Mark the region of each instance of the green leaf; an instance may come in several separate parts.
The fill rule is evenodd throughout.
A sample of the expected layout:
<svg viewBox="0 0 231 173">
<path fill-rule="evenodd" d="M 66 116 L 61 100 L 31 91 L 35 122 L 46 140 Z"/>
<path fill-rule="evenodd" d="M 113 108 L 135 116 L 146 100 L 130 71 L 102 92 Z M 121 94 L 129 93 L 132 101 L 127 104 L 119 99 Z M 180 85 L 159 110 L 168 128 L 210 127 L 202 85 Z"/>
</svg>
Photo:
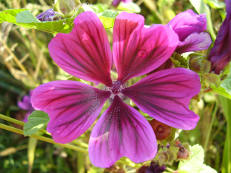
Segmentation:
<svg viewBox="0 0 231 173">
<path fill-rule="evenodd" d="M 213 86 L 211 87 L 213 91 L 214 92 L 219 95 L 225 97 L 229 99 L 231 99 L 231 95 L 223 88 L 221 87 L 222 86 L 218 87 Z"/>
<path fill-rule="evenodd" d="M 190 148 L 190 158 L 188 160 L 184 160 L 180 161 L 179 165 L 178 170 L 179 173 L 216 173 L 216 171 L 210 167 L 204 164 L 203 165 L 204 159 L 204 152 L 203 148 L 199 145 L 195 145 L 191 147 Z"/>
<path fill-rule="evenodd" d="M 42 22 L 36 19 L 38 18 L 34 17 L 30 11 L 26 9 L 11 9 L 9 10 L 5 10 L 0 12 L 0 23 L 4 22 L 8 22 L 11 23 L 31 29 L 33 28 L 39 30 L 51 33 L 67 33 L 71 31 L 72 30 L 74 17 L 70 18 L 60 19 L 62 20 L 50 21 L 46 21 Z"/>
<path fill-rule="evenodd" d="M 36 22 L 36 23 L 40 22 L 37 18 L 32 15 L 28 10 L 24 11 L 23 11 L 17 14 L 16 17 L 16 23 L 32 23 Z"/>
<path fill-rule="evenodd" d="M 140 7 L 135 3 L 132 2 L 126 3 L 121 2 L 117 8 L 118 10 L 123 11 L 136 13 L 140 13 L 141 11 Z"/>
<path fill-rule="evenodd" d="M 116 17 L 118 14 L 118 12 L 111 10 L 107 10 L 102 13 L 101 14 L 99 17 L 105 28 L 106 29 L 112 28 L 114 26 L 114 22 Z"/>
<path fill-rule="evenodd" d="M 0 12 L 0 23 L 5 22 L 15 23 L 14 24 L 16 23 L 16 18 L 17 14 L 26 10 L 27 9 L 8 9 Z"/>
<path fill-rule="evenodd" d="M 204 0 L 204 2 L 210 6 L 212 8 L 216 9 L 220 9 L 225 8 L 225 3 L 217 0 Z"/>
<path fill-rule="evenodd" d="M 34 162 L 35 152 L 37 144 L 37 139 L 33 138 L 30 137 L 28 143 L 28 149 L 27 153 L 28 159 L 28 173 L 32 173 L 33 164 Z"/>
<path fill-rule="evenodd" d="M 214 31 L 211 17 L 211 13 L 209 8 L 207 4 L 205 4 L 203 0 L 189 0 L 190 2 L 199 14 L 205 13 L 206 14 L 207 22 L 207 26 L 208 30 L 211 35 L 212 39 L 215 40 L 216 38 L 215 32 Z"/>
<path fill-rule="evenodd" d="M 228 70 L 223 73 L 227 75 L 227 77 L 221 82 L 219 87 L 212 87 L 213 91 L 218 94 L 229 99 L 231 99 L 231 70 L 230 72 L 228 71 L 230 68 L 230 67 L 226 69 Z"/>
<path fill-rule="evenodd" d="M 48 115 L 44 112 L 40 111 L 35 111 L 31 113 L 28 118 L 28 122 L 26 122 L 23 128 L 24 134 L 25 136 L 29 136 L 36 133 L 37 132 L 41 129 L 43 129 L 46 125 L 48 123 L 49 119 Z"/>
<path fill-rule="evenodd" d="M 228 76 L 222 81 L 220 86 L 225 89 L 225 91 L 231 95 L 231 72 L 229 72 Z"/>
<path fill-rule="evenodd" d="M 180 161 L 179 166 L 179 170 L 188 171 L 192 170 L 192 171 L 196 172 L 200 172 L 199 171 L 201 168 L 203 164 L 204 160 L 204 152 L 203 148 L 199 145 L 195 145 L 191 147 L 190 148 L 190 158 L 188 160 L 184 160 Z"/>
<path fill-rule="evenodd" d="M 89 9 L 89 7 L 96 13 L 101 13 L 107 10 L 108 8 L 109 7 L 105 4 L 97 3 L 98 4 L 90 5 L 84 4 L 81 6 L 88 6 Z"/>
</svg>

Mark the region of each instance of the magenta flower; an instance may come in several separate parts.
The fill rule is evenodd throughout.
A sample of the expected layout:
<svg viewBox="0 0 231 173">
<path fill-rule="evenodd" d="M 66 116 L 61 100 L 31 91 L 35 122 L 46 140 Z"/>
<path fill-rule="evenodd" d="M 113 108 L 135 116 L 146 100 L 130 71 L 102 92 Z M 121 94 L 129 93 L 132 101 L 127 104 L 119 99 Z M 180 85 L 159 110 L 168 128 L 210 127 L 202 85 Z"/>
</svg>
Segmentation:
<svg viewBox="0 0 231 173">
<path fill-rule="evenodd" d="M 30 95 L 25 95 L 22 99 L 22 100 L 17 102 L 18 106 L 19 107 L 24 110 L 28 112 L 26 114 L 23 121 L 26 122 L 28 121 L 28 118 L 31 113 L 35 110 L 32 105 L 31 100 L 31 98 L 33 91 L 32 89 L 29 94 Z"/>
<path fill-rule="evenodd" d="M 129 3 L 127 2 L 132 2 L 132 0 L 113 0 L 112 5 L 114 6 L 118 6 L 120 2 Z"/>
<path fill-rule="evenodd" d="M 74 27 L 71 33 L 67 34 L 57 34 L 48 45 L 50 54 L 54 61 L 65 71 L 79 78 L 97 83 L 101 83 L 105 85 L 105 90 L 98 89 L 80 82 L 67 80 L 65 81 L 55 81 L 44 84 L 36 88 L 32 96 L 32 102 L 34 107 L 47 112 L 50 118 L 47 129 L 51 134 L 55 141 L 61 143 L 68 143 L 75 139 L 85 132 L 93 123 L 97 118 L 101 110 L 103 105 L 108 98 L 111 102 L 111 105 L 101 116 L 92 131 L 89 143 L 89 154 L 91 162 L 96 166 L 101 167 L 109 167 L 119 159 L 124 156 L 129 158 L 136 163 L 146 161 L 154 158 L 157 150 L 157 144 L 154 132 L 146 119 L 135 109 L 124 102 L 125 99 L 131 98 L 141 110 L 158 120 L 173 127 L 187 130 L 192 129 L 196 126 L 199 117 L 187 108 L 191 98 L 199 92 L 200 88 L 200 80 L 197 74 L 189 70 L 181 68 L 170 69 L 156 72 L 143 79 L 130 87 L 126 87 L 125 82 L 134 77 L 143 75 L 157 68 L 169 58 L 175 49 L 178 43 L 178 38 L 174 31 L 168 26 L 162 25 L 155 25 L 148 28 L 144 28 L 144 18 L 140 15 L 123 12 L 118 15 L 115 21 L 113 35 L 113 53 L 111 52 L 105 29 L 97 16 L 91 12 L 84 12 L 77 16 L 74 22 Z M 110 76 L 110 72 L 113 61 L 118 73 L 118 79 L 113 82 Z"/>
<path fill-rule="evenodd" d="M 216 72 L 215 73 L 219 74 L 230 61 L 231 59 L 231 46 L 230 48 L 231 40 L 231 0 L 226 0 L 226 8 L 227 14 L 225 19 L 221 26 L 216 39 L 213 47 L 209 55 L 209 60 L 211 61 L 212 65 L 212 70 Z"/>
<path fill-rule="evenodd" d="M 180 13 L 173 18 L 169 23 L 172 27 L 174 31 L 178 34 L 180 42 L 176 49 L 176 52 L 181 53 L 192 51 L 196 51 L 208 49 L 211 43 L 211 39 L 209 34 L 205 32 L 206 28 L 206 15 L 204 14 L 198 15 L 191 10 L 187 10 L 187 11 Z"/>
</svg>

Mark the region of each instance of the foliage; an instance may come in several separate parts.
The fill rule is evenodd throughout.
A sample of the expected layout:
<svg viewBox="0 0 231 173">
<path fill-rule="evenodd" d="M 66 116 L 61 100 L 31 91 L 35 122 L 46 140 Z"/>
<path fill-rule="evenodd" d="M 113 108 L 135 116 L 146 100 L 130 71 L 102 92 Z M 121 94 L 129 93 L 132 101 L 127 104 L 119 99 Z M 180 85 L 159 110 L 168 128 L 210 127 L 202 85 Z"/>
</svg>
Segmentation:
<svg viewBox="0 0 231 173">
<path fill-rule="evenodd" d="M 28 118 L 28 122 L 26 122 L 23 128 L 24 132 L 24 135 L 27 136 L 34 134 L 45 127 L 47 124 L 49 120 L 49 118 L 47 114 L 41 111 L 35 111 L 31 113 Z"/>
</svg>

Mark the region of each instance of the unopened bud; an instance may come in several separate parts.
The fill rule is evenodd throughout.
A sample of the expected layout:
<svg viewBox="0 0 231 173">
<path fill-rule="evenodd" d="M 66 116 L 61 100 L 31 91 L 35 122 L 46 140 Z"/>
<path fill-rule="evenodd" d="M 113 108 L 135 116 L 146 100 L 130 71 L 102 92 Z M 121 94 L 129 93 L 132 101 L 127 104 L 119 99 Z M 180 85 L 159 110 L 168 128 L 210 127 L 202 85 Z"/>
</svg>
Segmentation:
<svg viewBox="0 0 231 173">
<path fill-rule="evenodd" d="M 189 155 L 189 151 L 183 146 L 182 145 L 179 149 L 179 150 L 177 154 L 177 158 L 180 159 L 188 159 Z"/>
<path fill-rule="evenodd" d="M 192 70 L 196 72 L 201 72 L 208 73 L 210 71 L 211 67 L 211 63 L 207 60 L 202 57 L 194 55 L 191 55 L 189 61 L 189 68 Z"/>
<path fill-rule="evenodd" d="M 149 122 L 153 129 L 155 133 L 157 140 L 163 140 L 167 138 L 171 135 L 171 129 L 172 129 L 171 127 L 160 122 L 154 119 Z"/>
</svg>

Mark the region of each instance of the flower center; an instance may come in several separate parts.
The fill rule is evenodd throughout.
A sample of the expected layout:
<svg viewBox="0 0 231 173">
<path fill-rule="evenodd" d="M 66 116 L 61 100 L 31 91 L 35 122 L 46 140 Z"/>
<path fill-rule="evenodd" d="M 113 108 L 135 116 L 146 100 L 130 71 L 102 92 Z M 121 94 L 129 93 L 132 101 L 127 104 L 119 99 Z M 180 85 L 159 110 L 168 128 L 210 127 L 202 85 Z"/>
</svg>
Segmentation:
<svg viewBox="0 0 231 173">
<path fill-rule="evenodd" d="M 120 82 L 122 81 L 114 81 L 111 87 L 108 87 L 105 89 L 111 92 L 111 99 L 113 99 L 116 95 L 123 99 L 124 95 L 120 92 L 125 88 L 124 85 Z"/>
<path fill-rule="evenodd" d="M 122 83 L 120 81 L 117 81 L 113 82 L 112 87 L 110 87 L 111 93 L 115 94 L 119 94 L 123 88 Z"/>
</svg>

